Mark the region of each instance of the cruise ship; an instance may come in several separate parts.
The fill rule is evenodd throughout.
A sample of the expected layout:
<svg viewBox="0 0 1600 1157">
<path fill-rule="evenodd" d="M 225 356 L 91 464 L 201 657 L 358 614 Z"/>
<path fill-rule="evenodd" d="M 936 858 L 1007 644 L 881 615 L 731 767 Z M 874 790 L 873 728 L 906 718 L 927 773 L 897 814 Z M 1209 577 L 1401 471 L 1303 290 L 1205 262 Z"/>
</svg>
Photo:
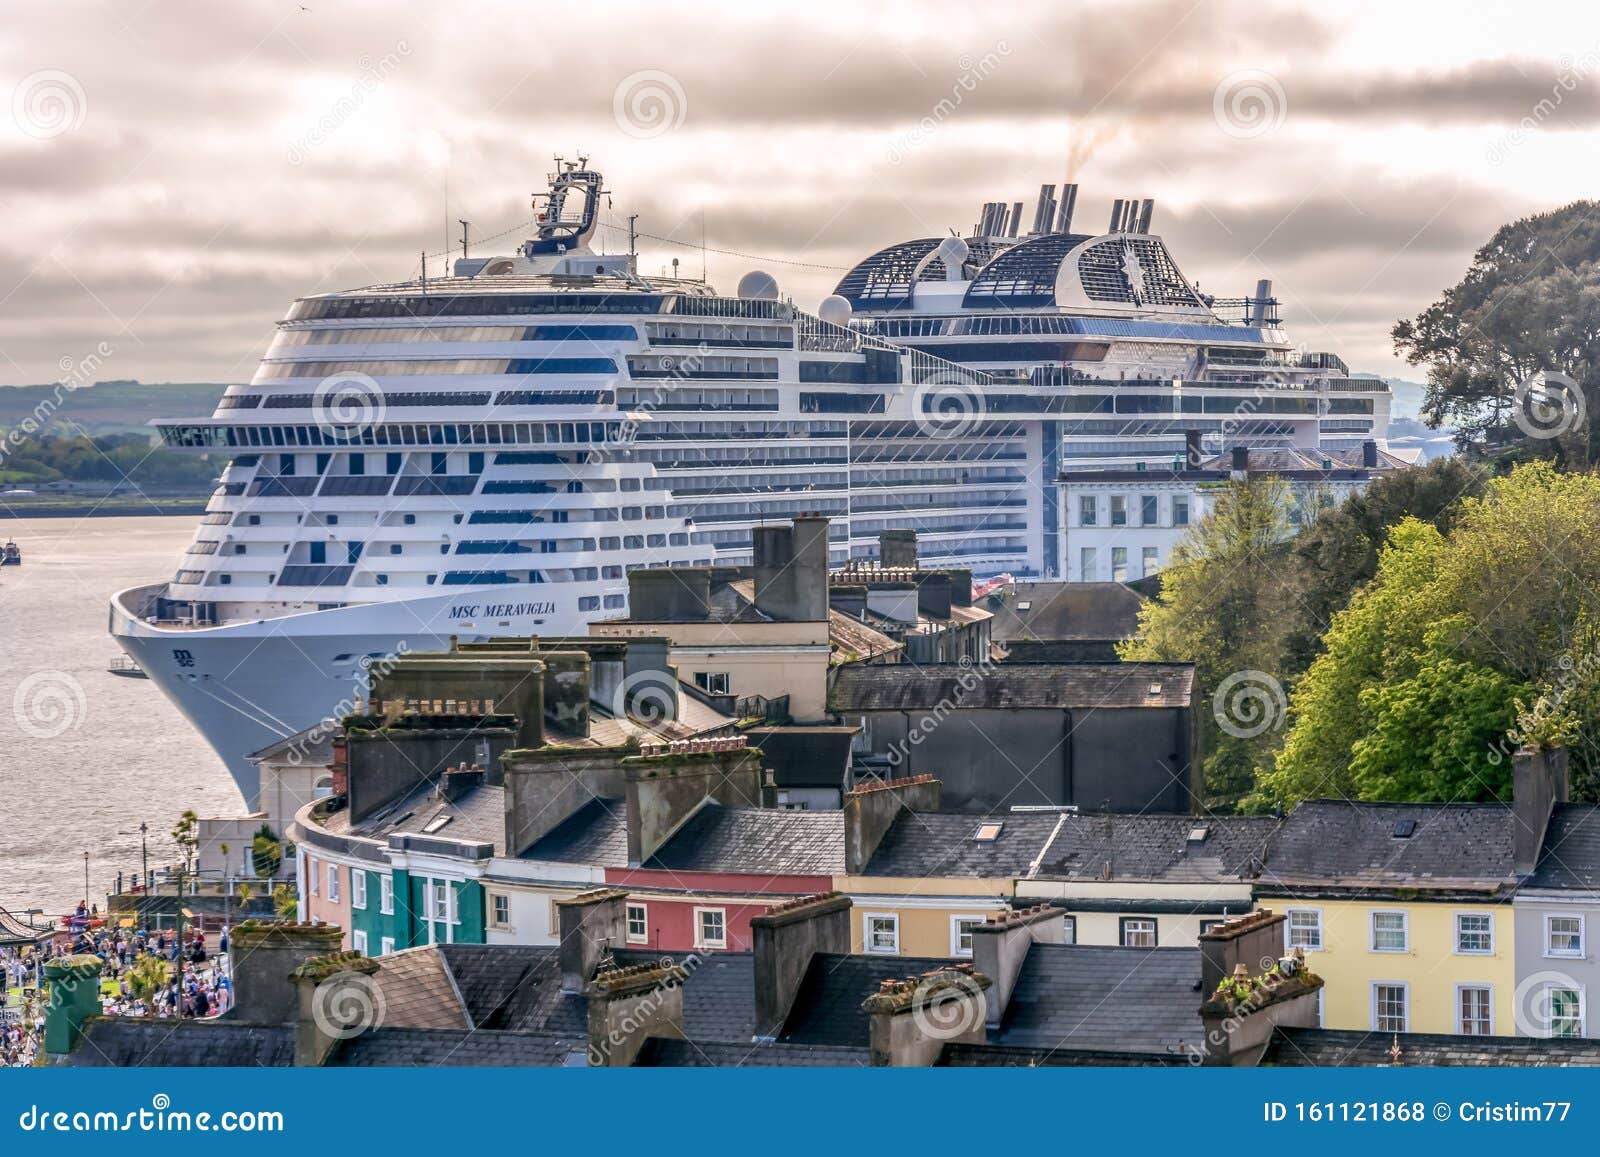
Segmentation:
<svg viewBox="0 0 1600 1157">
<path fill-rule="evenodd" d="M 1039 579 L 1061 576 L 1064 547 L 1057 478 L 1075 467 L 1170 465 L 1195 430 L 1212 446 L 1343 448 L 1386 435 L 1389 395 L 1381 380 L 1353 378 L 1336 356 L 1295 349 L 1283 331 L 1269 283 L 1233 301 L 1209 296 L 1185 278 L 1151 224 L 1152 202 L 1117 199 L 1104 233 L 1073 231 L 1077 186 L 1043 186 L 1027 232 L 1021 203 L 988 203 L 969 233 L 892 244 L 851 269 L 813 315 L 796 308 L 766 273 L 749 273 L 730 298 L 699 279 L 642 275 L 633 256 L 596 251 L 604 180 L 586 161 L 557 162 L 530 238 L 509 254 L 457 259 L 449 275 L 300 298 L 289 309 L 250 384 L 230 387 L 212 416 L 154 421 L 165 445 L 229 460 L 173 578 L 113 596 L 110 632 L 215 747 L 253 806 L 257 773 L 245 755 L 354 706 L 372 665 L 399 653 L 495 636 L 581 634 L 590 620 L 624 615 L 631 568 L 748 563 L 753 525 L 810 511 L 832 516 L 832 562 L 874 557 L 881 529 L 914 528 L 927 562 Z"/>
</svg>

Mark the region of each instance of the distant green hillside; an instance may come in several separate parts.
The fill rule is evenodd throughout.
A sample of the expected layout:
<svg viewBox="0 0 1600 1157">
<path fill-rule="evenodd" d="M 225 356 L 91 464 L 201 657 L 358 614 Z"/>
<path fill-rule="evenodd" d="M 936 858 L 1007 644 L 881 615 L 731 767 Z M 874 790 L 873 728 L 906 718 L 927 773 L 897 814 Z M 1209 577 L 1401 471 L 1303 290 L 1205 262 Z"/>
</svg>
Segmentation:
<svg viewBox="0 0 1600 1157">
<path fill-rule="evenodd" d="M 68 392 L 58 384 L 8 387 L 0 386 L 0 430 L 12 429 L 31 417 L 42 418 L 58 433 L 87 433 L 93 435 L 135 432 L 148 434 L 147 420 L 159 417 L 210 416 L 227 385 L 211 383 L 170 383 L 148 384 L 132 381 L 107 381 Z"/>
</svg>

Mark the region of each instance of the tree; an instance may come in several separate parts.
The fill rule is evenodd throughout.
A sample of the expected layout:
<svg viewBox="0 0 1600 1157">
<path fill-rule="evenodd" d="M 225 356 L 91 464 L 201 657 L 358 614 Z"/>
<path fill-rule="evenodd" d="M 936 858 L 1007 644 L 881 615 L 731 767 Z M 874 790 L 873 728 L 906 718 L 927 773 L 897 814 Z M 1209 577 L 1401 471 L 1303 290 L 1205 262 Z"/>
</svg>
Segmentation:
<svg viewBox="0 0 1600 1157">
<path fill-rule="evenodd" d="M 194 863 L 198 848 L 198 829 L 199 819 L 193 809 L 185 809 L 170 833 L 180 852 L 179 889 L 180 895 L 186 883 L 193 875 Z"/>
<path fill-rule="evenodd" d="M 298 902 L 292 889 L 286 884 L 280 884 L 273 888 L 272 894 L 275 913 L 279 919 L 289 921 L 296 920 L 298 913 Z"/>
<path fill-rule="evenodd" d="M 1541 371 L 1570 374 L 1591 393 L 1600 377 L 1600 203 L 1580 201 L 1550 213 L 1535 215 L 1503 226 L 1477 254 L 1463 279 L 1412 320 L 1400 320 L 1391 331 L 1395 347 L 1411 363 L 1428 367 L 1423 417 L 1431 425 L 1453 424 L 1463 446 L 1492 431 L 1509 428 L 1517 387 Z M 1530 444 L 1562 461 L 1591 462 L 1586 430 L 1570 436 Z"/>
<path fill-rule="evenodd" d="M 1510 754 L 1522 731 L 1573 741 L 1582 783 L 1595 766 L 1589 754 L 1600 744 L 1600 477 L 1557 473 L 1549 463 L 1532 463 L 1490 483 L 1481 497 L 1463 501 L 1448 534 L 1413 518 L 1394 528 L 1372 579 L 1333 620 L 1324 649 L 1294 688 L 1290 703 L 1293 725 L 1253 803 L 1282 804 L 1322 795 L 1454 801 L 1507 798 Z"/>
<path fill-rule="evenodd" d="M 171 975 L 168 962 L 159 955 L 145 955 L 140 957 L 127 972 L 130 990 L 135 997 L 145 1004 L 147 1015 L 155 1015 L 155 998 L 170 983 Z"/>
<path fill-rule="evenodd" d="M 257 876 L 271 879 L 277 872 L 282 862 L 283 849 L 277 836 L 267 824 L 263 824 L 255 834 L 252 841 L 252 863 Z"/>
<path fill-rule="evenodd" d="M 1162 574 L 1161 598 L 1141 607 L 1138 635 L 1118 648 L 1125 660 L 1193 662 L 1206 705 L 1228 680 L 1243 677 L 1263 685 L 1267 698 L 1258 705 L 1270 714 L 1279 711 L 1272 698 L 1283 694 L 1273 673 L 1281 667 L 1287 619 L 1283 611 L 1288 590 L 1291 494 L 1288 485 L 1278 477 L 1265 476 L 1227 483 L 1218 490 L 1212 512 L 1195 525 L 1176 549 Z M 1275 743 L 1275 728 L 1282 723 L 1281 713 L 1258 732 L 1254 727 L 1225 729 L 1225 712 L 1206 710 L 1202 715 L 1206 806 L 1233 807 L 1251 788 L 1258 751 Z"/>
</svg>

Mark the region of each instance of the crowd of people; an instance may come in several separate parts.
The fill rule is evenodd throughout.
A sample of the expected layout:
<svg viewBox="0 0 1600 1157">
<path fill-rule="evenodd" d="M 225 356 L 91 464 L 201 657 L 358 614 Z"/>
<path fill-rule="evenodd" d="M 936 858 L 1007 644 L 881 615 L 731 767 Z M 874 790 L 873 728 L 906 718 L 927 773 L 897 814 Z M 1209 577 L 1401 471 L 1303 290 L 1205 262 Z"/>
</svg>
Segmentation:
<svg viewBox="0 0 1600 1157">
<path fill-rule="evenodd" d="M 100 1001 L 105 1015 L 201 1018 L 218 1016 L 232 1006 L 233 993 L 228 965 L 229 935 L 224 927 L 215 953 L 209 948 L 204 930 L 187 926 L 180 937 L 175 929 L 156 930 L 95 927 L 97 914 L 81 904 L 66 922 L 68 934 L 27 949 L 0 949 L 4 999 L 0 1004 L 0 1068 L 32 1065 L 42 1044 L 48 984 L 43 967 L 53 958 L 65 955 L 92 955 L 101 958 Z M 152 959 L 164 962 L 164 971 L 140 963 Z M 160 977 L 154 986 L 143 978 Z"/>
</svg>

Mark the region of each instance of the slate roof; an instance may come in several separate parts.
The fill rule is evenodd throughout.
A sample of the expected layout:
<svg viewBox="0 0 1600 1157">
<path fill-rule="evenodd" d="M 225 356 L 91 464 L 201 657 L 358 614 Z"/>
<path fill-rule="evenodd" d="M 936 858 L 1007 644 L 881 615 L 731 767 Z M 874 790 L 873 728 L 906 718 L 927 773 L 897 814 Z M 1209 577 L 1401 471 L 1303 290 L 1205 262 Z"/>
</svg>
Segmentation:
<svg viewBox="0 0 1600 1157">
<path fill-rule="evenodd" d="M 1589 890 L 1600 889 L 1600 806 L 1563 804 L 1556 806 L 1552 815 L 1536 870 L 1527 883 L 1534 888 Z"/>
<path fill-rule="evenodd" d="M 1008 1046 L 1154 1054 L 1178 1053 L 1181 1044 L 1200 1045 L 1204 1032 L 1199 1014 L 1201 962 L 1198 948 L 1137 949 L 1118 946 L 1035 944 L 1030 948 L 999 1031 L 990 1035 L 992 1043 Z"/>
<path fill-rule="evenodd" d="M 337 733 L 336 729 L 320 722 L 315 726 L 289 736 L 259 750 L 247 754 L 245 758 L 253 762 L 283 759 L 292 754 L 299 756 L 293 762 L 310 767 L 319 767 L 331 765 L 333 758 L 333 738 Z"/>
<path fill-rule="evenodd" d="M 1273 883 L 1317 887 L 1421 886 L 1496 888 L 1514 884 L 1512 811 L 1508 804 L 1408 804 L 1315 800 L 1301 803 L 1284 820 L 1268 852 L 1265 871 L 1257 889 L 1268 892 Z M 1415 824 L 1411 835 L 1397 839 L 1397 825 Z"/>
<path fill-rule="evenodd" d="M 812 959 L 781 1032 L 775 1034 L 780 1041 L 798 1044 L 862 1047 L 869 1039 L 869 1016 L 862 1008 L 862 1002 L 886 980 L 901 980 L 950 965 L 950 959 L 886 955 L 818 954 Z"/>
<path fill-rule="evenodd" d="M 643 1047 L 635 1063 L 636 1067 L 867 1067 L 871 1062 L 867 1047 L 820 1046 L 779 1043 L 717 1042 L 652 1038 Z"/>
<path fill-rule="evenodd" d="M 1111 641 L 1129 638 L 1136 632 L 1139 608 L 1145 600 L 1121 583 L 1018 582 L 982 599 L 994 614 L 991 637 L 1000 644 L 1022 639 L 1036 642 Z"/>
<path fill-rule="evenodd" d="M 707 802 L 641 867 L 671 871 L 771 875 L 836 875 L 844 872 L 844 824 L 842 812 L 725 807 Z M 525 859 L 615 867 L 628 867 L 624 800 L 607 798 L 592 800 L 528 849 L 523 855 Z"/>
<path fill-rule="evenodd" d="M 1109 814 L 1065 814 L 1059 831 L 1046 849 L 1036 879 L 1101 879 L 1176 882 L 1224 882 L 1251 877 L 1259 868 L 1280 821 L 1272 817 Z M 1195 841 L 1188 837 L 1203 830 L 1204 837 Z"/>
<path fill-rule="evenodd" d="M 1188 1067 L 1191 1061 L 1186 1054 L 1154 1054 L 1068 1049 L 1054 1049 L 950 1042 L 946 1044 L 935 1067 Z"/>
<path fill-rule="evenodd" d="M 314 821 L 326 832 L 383 841 L 393 834 L 408 834 L 459 842 L 492 844 L 496 855 L 505 855 L 504 787 L 480 784 L 453 801 L 438 799 L 435 783 L 421 783 L 397 802 L 387 805 L 356 824 L 349 823 L 349 809 L 342 809 Z M 443 825 L 428 833 L 423 830 L 441 817 L 449 817 Z"/>
<path fill-rule="evenodd" d="M 829 609 L 829 635 L 833 663 L 860 662 L 901 650 L 903 645 L 887 635 L 841 611 Z"/>
<path fill-rule="evenodd" d="M 751 952 L 715 952 L 697 955 L 685 952 L 664 952 L 641 949 L 620 949 L 613 954 L 619 966 L 629 967 L 670 958 L 683 965 L 693 958 L 684 987 L 684 1021 L 686 1034 L 698 1041 L 748 1042 L 755 1034 L 754 958 Z"/>
<path fill-rule="evenodd" d="M 950 813 L 917 813 L 902 810 L 882 839 L 863 873 L 869 876 L 916 878 L 951 876 L 974 878 L 1014 878 L 1026 875 L 1030 865 L 1044 849 L 1061 818 L 1061 813 L 1003 813 L 992 816 Z M 1000 835 L 993 841 L 979 841 L 974 838 L 981 823 L 1000 823 Z"/>
<path fill-rule="evenodd" d="M 151 1019 L 127 1017 L 94 1018 L 85 1021 L 82 1036 L 65 1063 L 75 1067 L 283 1067 L 293 1065 L 295 1034 L 293 1025 L 264 1025 L 218 1019 L 194 1020 Z"/>
<path fill-rule="evenodd" d="M 564 1007 L 567 998 L 561 991 L 558 949 L 552 946 L 448 944 L 422 950 L 437 954 L 446 966 L 473 1028 L 508 1031 L 551 1030 L 584 1033 L 585 1014 L 569 1015 L 573 1011 Z"/>
<path fill-rule="evenodd" d="M 586 1034 L 393 1028 L 377 1028 L 340 1043 L 326 1062 L 331 1067 L 413 1066 L 418 1067 L 512 1066 L 559 1067 L 572 1064 L 585 1065 L 588 1047 Z"/>
<path fill-rule="evenodd" d="M 1283 1067 L 1382 1067 L 1396 1064 L 1390 1050 L 1398 1043 L 1401 1067 L 1562 1066 L 1600 1066 L 1600 1040 L 1590 1038 L 1552 1039 L 1495 1036 L 1475 1037 L 1447 1034 L 1384 1034 L 1375 1032 L 1276 1028 L 1260 1064 Z"/>
<path fill-rule="evenodd" d="M 1030 664 L 1004 663 L 982 672 L 956 664 L 871 666 L 854 664 L 837 670 L 829 697 L 830 706 L 838 712 L 927 710 L 944 703 L 963 709 L 1038 709 L 1181 708 L 1191 705 L 1195 672 L 1191 664 L 1135 663 Z"/>
<path fill-rule="evenodd" d="M 422 947 L 405 950 L 385 956 L 380 969 L 374 978 L 383 1002 L 383 1024 L 431 1029 L 463 1029 L 471 1027 L 454 984 L 439 953 L 430 948 Z"/>
</svg>

